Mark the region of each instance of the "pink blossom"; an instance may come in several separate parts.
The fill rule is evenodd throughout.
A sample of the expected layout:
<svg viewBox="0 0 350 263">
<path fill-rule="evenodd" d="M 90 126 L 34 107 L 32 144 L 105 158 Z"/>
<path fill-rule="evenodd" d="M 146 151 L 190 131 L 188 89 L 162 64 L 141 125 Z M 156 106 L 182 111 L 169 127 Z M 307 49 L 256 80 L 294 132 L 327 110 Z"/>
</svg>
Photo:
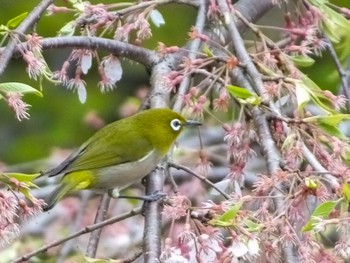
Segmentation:
<svg viewBox="0 0 350 263">
<path fill-rule="evenodd" d="M 21 100 L 23 94 L 16 92 L 8 92 L 6 95 L 7 98 L 6 99 L 9 106 L 11 108 L 15 111 L 16 117 L 20 122 L 23 119 L 29 119 L 29 113 L 27 112 L 30 105 Z"/>
<path fill-rule="evenodd" d="M 43 75 L 45 72 L 46 66 L 45 61 L 42 60 L 44 59 L 39 59 L 34 55 L 32 51 L 28 51 L 22 55 L 24 60 L 27 64 L 27 66 L 26 70 L 29 75 L 29 77 L 34 79 L 37 80 L 37 77 Z"/>
</svg>

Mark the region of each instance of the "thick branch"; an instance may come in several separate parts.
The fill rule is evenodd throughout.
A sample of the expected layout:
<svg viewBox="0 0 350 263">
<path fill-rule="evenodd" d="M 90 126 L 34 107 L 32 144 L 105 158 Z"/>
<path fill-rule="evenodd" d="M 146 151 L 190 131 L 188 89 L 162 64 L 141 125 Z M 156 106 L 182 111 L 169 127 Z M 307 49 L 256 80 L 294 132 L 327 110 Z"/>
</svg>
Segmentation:
<svg viewBox="0 0 350 263">
<path fill-rule="evenodd" d="M 159 59 L 155 52 L 147 49 L 130 44 L 114 40 L 101 38 L 97 37 L 77 36 L 70 37 L 61 37 L 47 38 L 42 40 L 41 43 L 43 49 L 64 48 L 70 47 L 73 48 L 96 49 L 104 50 L 129 59 L 133 60 L 151 68 L 153 65 L 159 61 Z"/>
<path fill-rule="evenodd" d="M 159 201 L 155 202 L 145 203 L 144 209 L 145 221 L 145 225 L 143 241 L 144 262 L 149 263 L 158 263 L 161 252 L 161 228 L 161 219 L 162 205 Z M 146 194 L 149 195 L 158 192 L 162 191 L 164 183 L 165 177 L 165 169 L 160 165 L 147 177 Z"/>
<path fill-rule="evenodd" d="M 148 263 L 159 262 L 159 258 L 161 251 L 161 217 L 162 205 L 158 202 L 152 202 L 145 205 L 145 223 L 143 247 L 144 255 L 144 262 Z M 164 76 L 168 74 L 172 70 L 171 66 L 173 66 L 176 61 L 175 56 L 169 55 L 165 60 L 153 67 L 151 79 L 152 92 L 150 96 L 150 106 L 153 108 L 169 107 L 169 91 L 164 85 Z M 163 189 L 165 178 L 165 166 L 164 162 L 147 177 L 146 186 L 146 194 L 152 194 L 156 192 L 161 192 Z"/>
</svg>

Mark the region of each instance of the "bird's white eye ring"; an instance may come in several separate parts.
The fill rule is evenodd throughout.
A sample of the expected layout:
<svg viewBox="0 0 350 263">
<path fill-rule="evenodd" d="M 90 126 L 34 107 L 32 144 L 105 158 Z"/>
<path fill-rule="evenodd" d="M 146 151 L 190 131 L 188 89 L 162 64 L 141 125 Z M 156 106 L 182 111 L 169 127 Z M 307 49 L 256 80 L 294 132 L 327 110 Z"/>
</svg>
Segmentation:
<svg viewBox="0 0 350 263">
<path fill-rule="evenodd" d="M 171 128 L 175 131 L 179 131 L 180 130 L 182 125 L 181 126 L 181 121 L 177 119 L 173 119 L 170 123 Z"/>
</svg>

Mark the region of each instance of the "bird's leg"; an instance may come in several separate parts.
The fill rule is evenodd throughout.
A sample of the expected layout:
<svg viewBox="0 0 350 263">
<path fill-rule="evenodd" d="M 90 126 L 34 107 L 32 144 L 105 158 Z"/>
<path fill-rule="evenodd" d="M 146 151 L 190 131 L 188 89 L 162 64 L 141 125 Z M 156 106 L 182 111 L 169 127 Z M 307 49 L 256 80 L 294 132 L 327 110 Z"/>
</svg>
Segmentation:
<svg viewBox="0 0 350 263">
<path fill-rule="evenodd" d="M 166 195 L 165 193 L 158 191 L 155 192 L 149 195 L 143 196 L 132 196 L 120 195 L 119 193 L 119 189 L 115 188 L 114 189 L 110 189 L 108 192 L 108 195 L 113 198 L 117 198 L 132 199 L 141 200 L 147 202 L 152 202 L 157 201 Z"/>
</svg>

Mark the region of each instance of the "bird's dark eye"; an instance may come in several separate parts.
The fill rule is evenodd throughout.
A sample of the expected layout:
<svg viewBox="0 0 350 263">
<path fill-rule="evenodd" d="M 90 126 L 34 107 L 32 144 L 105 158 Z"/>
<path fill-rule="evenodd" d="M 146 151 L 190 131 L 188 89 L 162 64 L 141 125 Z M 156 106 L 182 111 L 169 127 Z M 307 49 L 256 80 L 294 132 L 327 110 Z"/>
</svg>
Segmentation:
<svg viewBox="0 0 350 263">
<path fill-rule="evenodd" d="M 177 119 L 173 119 L 170 123 L 171 128 L 175 131 L 179 131 L 180 130 L 182 125 L 181 126 L 181 121 Z"/>
</svg>

